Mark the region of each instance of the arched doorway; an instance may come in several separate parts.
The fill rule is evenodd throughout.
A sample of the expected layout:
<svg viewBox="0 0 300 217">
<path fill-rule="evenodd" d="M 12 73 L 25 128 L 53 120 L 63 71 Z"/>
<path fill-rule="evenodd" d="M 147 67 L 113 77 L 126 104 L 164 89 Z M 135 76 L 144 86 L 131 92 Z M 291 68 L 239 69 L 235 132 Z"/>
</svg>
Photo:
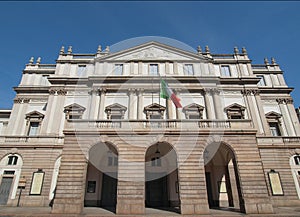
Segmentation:
<svg viewBox="0 0 300 217">
<path fill-rule="evenodd" d="M 300 198 L 300 155 L 298 154 L 294 155 L 290 158 L 290 164 L 292 172 L 292 175 L 294 180 L 295 186 L 298 196 L 299 200 Z"/>
<path fill-rule="evenodd" d="M 222 143 L 212 143 L 207 146 L 204 152 L 205 171 L 207 192 L 209 207 L 212 208 L 223 208 L 237 211 L 244 212 L 241 193 L 239 178 L 237 172 L 236 159 L 234 153 L 229 146 Z"/>
<path fill-rule="evenodd" d="M 91 207 L 101 207 L 109 210 L 114 212 L 116 211 L 117 195 L 118 168 L 118 153 L 116 148 L 110 143 L 98 143 L 91 148 L 89 152 L 89 159 L 87 171 L 86 184 L 85 198 L 84 205 Z"/>
<path fill-rule="evenodd" d="M 172 146 L 166 143 L 156 143 L 148 148 L 146 152 L 145 159 L 145 206 L 158 209 L 171 210 L 169 211 L 179 212 L 180 203 L 179 196 L 178 176 L 177 161 L 177 155 L 175 151 Z"/>
<path fill-rule="evenodd" d="M 21 171 L 23 163 L 23 160 L 21 156 L 17 154 L 9 154 L 2 158 L 0 162 L 0 205 L 7 205 L 13 202 L 10 200 L 16 199 L 16 196 L 18 184 L 20 179 Z"/>
</svg>

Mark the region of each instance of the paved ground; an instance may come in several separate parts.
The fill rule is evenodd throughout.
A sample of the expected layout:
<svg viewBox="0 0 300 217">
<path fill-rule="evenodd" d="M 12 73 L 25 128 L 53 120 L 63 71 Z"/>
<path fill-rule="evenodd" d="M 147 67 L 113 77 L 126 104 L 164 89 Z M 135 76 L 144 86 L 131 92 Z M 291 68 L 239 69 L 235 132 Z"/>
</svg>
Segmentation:
<svg viewBox="0 0 300 217">
<path fill-rule="evenodd" d="M 61 217 L 109 217 L 107 216 L 114 217 L 123 216 L 121 215 L 117 215 L 107 210 L 100 208 L 84 208 L 82 215 L 64 214 L 66 215 L 58 214 L 51 214 L 51 207 L 6 207 L 0 206 L 0 217 Z M 239 216 L 248 217 L 256 217 L 260 216 L 267 217 L 300 217 L 300 207 L 281 207 L 275 209 L 276 214 L 256 215 L 247 215 L 231 211 L 210 209 L 210 215 L 190 215 L 186 217 L 241 217 Z M 180 217 L 181 215 L 177 213 L 161 210 L 156 209 L 146 208 L 146 215 L 135 215 L 137 216 L 129 215 L 125 215 L 128 217 L 141 217 L 145 216 L 150 217 Z"/>
</svg>

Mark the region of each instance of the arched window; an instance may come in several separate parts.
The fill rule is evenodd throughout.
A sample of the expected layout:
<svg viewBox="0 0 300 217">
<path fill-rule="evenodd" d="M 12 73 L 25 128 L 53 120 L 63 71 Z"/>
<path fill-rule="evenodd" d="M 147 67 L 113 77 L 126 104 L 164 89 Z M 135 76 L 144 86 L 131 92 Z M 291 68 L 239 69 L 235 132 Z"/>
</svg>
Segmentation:
<svg viewBox="0 0 300 217">
<path fill-rule="evenodd" d="M 7 155 L 0 160 L 0 188 L 5 188 L 6 190 L 0 193 L 0 205 L 6 205 L 9 199 L 15 199 L 20 178 L 23 161 L 21 156 L 17 154 L 14 153 L 12 154 Z"/>
<path fill-rule="evenodd" d="M 294 181 L 296 189 L 298 196 L 299 200 L 300 198 L 300 155 L 299 154 L 292 156 L 290 159 L 290 164 L 291 168 Z"/>
<path fill-rule="evenodd" d="M 295 157 L 294 155 L 294 159 L 295 165 L 300 165 L 300 155 L 296 155 Z"/>
</svg>

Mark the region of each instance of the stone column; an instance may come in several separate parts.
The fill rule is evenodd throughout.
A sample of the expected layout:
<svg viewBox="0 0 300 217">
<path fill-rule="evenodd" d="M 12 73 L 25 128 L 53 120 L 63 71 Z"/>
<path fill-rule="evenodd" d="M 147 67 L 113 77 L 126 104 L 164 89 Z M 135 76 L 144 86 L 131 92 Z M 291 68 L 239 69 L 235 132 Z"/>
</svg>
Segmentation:
<svg viewBox="0 0 300 217">
<path fill-rule="evenodd" d="M 216 116 L 216 119 L 221 120 L 225 119 L 224 118 L 224 116 L 222 110 L 223 107 L 221 103 L 220 96 L 220 91 L 216 88 L 215 88 L 211 90 L 212 92 L 213 99 L 214 103 L 214 107 Z"/>
<path fill-rule="evenodd" d="M 97 119 L 97 117 L 99 106 L 99 93 L 98 89 L 94 88 L 89 92 L 89 93 L 91 97 L 90 98 L 90 102 L 89 115 L 89 119 L 93 119 L 91 120 Z"/>
<path fill-rule="evenodd" d="M 128 103 L 128 119 L 135 119 L 134 115 L 137 107 L 137 102 L 134 96 L 135 94 L 135 90 L 133 89 L 128 89 L 128 94 L 129 98 Z"/>
<path fill-rule="evenodd" d="M 138 108 L 136 109 L 138 109 L 137 114 L 137 119 L 139 120 L 143 119 L 143 108 L 144 110 L 143 101 L 143 91 L 144 90 L 140 89 L 137 91 L 138 99 L 138 104 L 137 102 L 138 106 L 137 104 Z"/>
<path fill-rule="evenodd" d="M 16 114 L 11 115 L 14 120 L 10 125 L 9 123 L 9 132 L 11 132 L 13 136 L 14 135 L 27 135 L 26 127 L 26 122 L 25 117 L 29 101 L 30 101 L 30 99 L 24 98 L 18 98 L 14 100 L 14 111 L 18 114 L 14 115 Z M 12 125 L 13 124 L 15 125 Z"/>
<path fill-rule="evenodd" d="M 208 89 L 207 89 L 203 91 L 204 101 L 205 103 L 206 117 L 208 120 L 211 120 L 215 118 L 213 111 L 213 103 L 210 98 L 211 98 L 211 91 Z"/>
<path fill-rule="evenodd" d="M 279 98 L 275 100 L 278 102 L 279 106 L 282 116 L 283 123 L 287 132 L 287 135 L 285 136 L 295 136 L 294 130 L 292 124 L 292 123 L 289 118 L 289 116 L 286 105 L 285 104 L 285 99 L 283 98 Z M 284 136 L 286 135 L 281 135 Z"/>
<path fill-rule="evenodd" d="M 105 113 L 104 115 L 105 111 L 104 112 L 105 108 L 104 107 L 105 103 L 105 99 L 106 89 L 102 88 L 99 90 L 100 96 L 100 102 L 98 115 L 98 119 L 105 119 L 104 116 L 105 118 Z"/>
<path fill-rule="evenodd" d="M 253 123 L 253 127 L 258 130 L 259 133 L 262 134 L 263 134 L 263 130 L 261 122 L 259 122 L 259 113 L 257 109 L 256 111 L 256 103 L 255 98 L 251 95 L 253 94 L 253 90 L 242 90 L 241 92 L 244 96 L 247 107 L 248 110 L 249 108 L 250 119 L 251 119 Z M 270 132 L 270 130 L 268 130 L 264 133 L 267 135 L 271 135 Z"/>
<path fill-rule="evenodd" d="M 172 100 L 170 99 L 166 99 L 167 114 L 167 119 L 173 119 L 172 104 Z"/>
<path fill-rule="evenodd" d="M 259 94 L 259 90 L 255 90 L 251 92 L 254 94 L 256 106 L 257 106 L 258 112 L 259 113 L 258 122 L 259 120 L 262 126 L 263 130 L 263 131 L 265 135 L 270 135 L 270 132 L 268 123 L 265 117 L 264 109 L 263 108 L 261 99 Z"/>
<path fill-rule="evenodd" d="M 176 114 L 175 119 L 180 120 L 181 119 L 182 109 L 183 108 L 176 108 Z M 181 97 L 179 96 L 180 94 L 180 89 L 175 89 L 174 92 L 179 99 Z"/>
<path fill-rule="evenodd" d="M 59 121 L 56 120 L 63 120 L 65 117 L 64 109 L 65 101 L 65 97 L 67 93 L 67 91 L 63 88 L 61 88 L 57 90 L 57 101 L 55 109 L 54 118 L 53 116 L 54 121 L 52 124 L 52 131 L 55 135 L 59 135 L 62 136 L 63 134 L 63 123 L 65 122 Z"/>
<path fill-rule="evenodd" d="M 293 124 L 296 136 L 300 136 L 300 129 L 299 125 L 300 125 L 298 121 L 298 117 L 297 117 L 293 103 L 293 101 L 290 97 L 289 99 L 286 99 L 286 104 L 290 118 L 293 123 L 291 124 Z"/>
</svg>

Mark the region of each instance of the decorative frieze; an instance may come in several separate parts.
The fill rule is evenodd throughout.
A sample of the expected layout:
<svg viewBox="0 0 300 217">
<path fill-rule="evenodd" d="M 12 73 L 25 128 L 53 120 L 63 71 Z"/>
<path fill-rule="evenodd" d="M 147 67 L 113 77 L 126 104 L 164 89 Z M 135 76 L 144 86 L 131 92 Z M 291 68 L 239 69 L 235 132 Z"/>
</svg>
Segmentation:
<svg viewBox="0 0 300 217">
<path fill-rule="evenodd" d="M 29 103 L 30 101 L 30 99 L 28 98 L 15 98 L 14 101 L 14 103 L 18 104 L 25 103 Z"/>
<path fill-rule="evenodd" d="M 49 92 L 50 95 L 66 95 L 67 94 L 67 90 L 66 90 L 62 88 L 58 89 L 50 89 Z"/>
<path fill-rule="evenodd" d="M 245 90 L 241 90 L 241 92 L 242 94 L 247 96 L 248 95 L 255 95 L 253 96 L 259 95 L 260 91 L 257 89 L 243 89 Z"/>
<path fill-rule="evenodd" d="M 278 104 L 293 104 L 293 99 L 291 98 L 277 98 L 276 100 Z"/>
</svg>

